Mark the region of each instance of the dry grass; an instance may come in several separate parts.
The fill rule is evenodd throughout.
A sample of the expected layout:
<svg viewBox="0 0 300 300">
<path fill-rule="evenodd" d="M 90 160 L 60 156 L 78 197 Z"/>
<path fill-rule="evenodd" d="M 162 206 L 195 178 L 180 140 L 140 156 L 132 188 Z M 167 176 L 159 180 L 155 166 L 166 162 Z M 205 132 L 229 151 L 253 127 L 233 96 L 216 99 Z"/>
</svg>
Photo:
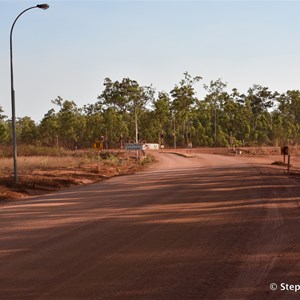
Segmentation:
<svg viewBox="0 0 300 300">
<path fill-rule="evenodd" d="M 127 156 L 124 152 L 115 154 L 103 153 L 100 158 L 93 151 L 93 155 L 82 154 L 78 153 L 71 155 L 58 157 L 46 156 L 24 156 L 18 157 L 18 165 L 19 183 L 15 184 L 13 178 L 13 162 L 12 158 L 0 158 L 0 200 L 6 199 L 21 198 L 26 196 L 39 194 L 55 190 L 72 185 L 90 183 L 100 181 L 113 176 L 117 176 L 135 173 L 137 171 L 142 169 L 145 164 Z"/>
<path fill-rule="evenodd" d="M 18 162 L 18 169 L 20 174 L 26 174 L 30 173 L 35 170 L 47 170 L 64 168 L 72 168 L 79 167 L 83 162 L 83 158 L 71 157 L 72 156 L 60 157 L 42 156 L 30 157 L 25 156 L 21 157 L 18 157 L 17 164 Z M 13 162 L 12 158 L 0 158 L 0 174 L 7 174 L 13 172 Z"/>
</svg>

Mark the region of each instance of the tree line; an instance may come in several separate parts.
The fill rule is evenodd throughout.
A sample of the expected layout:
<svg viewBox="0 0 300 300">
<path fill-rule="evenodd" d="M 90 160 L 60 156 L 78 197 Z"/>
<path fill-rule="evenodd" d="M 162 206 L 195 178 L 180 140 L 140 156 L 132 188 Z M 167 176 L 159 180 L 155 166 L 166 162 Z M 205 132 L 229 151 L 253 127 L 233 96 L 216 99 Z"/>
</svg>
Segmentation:
<svg viewBox="0 0 300 300">
<path fill-rule="evenodd" d="M 193 77 L 186 71 L 181 81 L 169 92 L 156 92 L 152 86 L 142 86 L 136 81 L 129 78 L 124 78 L 120 81 L 112 81 L 109 77 L 104 80 L 104 88 L 94 104 L 87 104 L 79 108 L 73 100 L 65 100 L 59 97 L 51 101 L 55 106 L 46 113 L 41 121 L 37 123 L 28 116 L 17 119 L 17 137 L 18 143 L 40 146 L 63 147 L 72 149 L 91 147 L 95 140 L 103 139 L 109 148 L 119 147 L 121 141 L 128 142 L 136 140 L 136 124 L 139 132 L 139 141 L 145 141 L 149 143 L 160 143 L 168 147 L 204 146 L 209 147 L 246 146 L 294 144 L 298 143 L 300 135 L 300 90 L 289 90 L 282 94 L 271 91 L 266 87 L 256 84 L 249 88 L 246 94 L 241 93 L 235 88 L 228 92 L 226 83 L 219 79 L 212 81 L 207 85 L 203 85 L 206 94 L 202 100 L 196 96 L 195 85 L 200 83 L 202 79 L 200 76 Z M 11 144 L 11 121 L 0 106 L 0 145 Z"/>
</svg>

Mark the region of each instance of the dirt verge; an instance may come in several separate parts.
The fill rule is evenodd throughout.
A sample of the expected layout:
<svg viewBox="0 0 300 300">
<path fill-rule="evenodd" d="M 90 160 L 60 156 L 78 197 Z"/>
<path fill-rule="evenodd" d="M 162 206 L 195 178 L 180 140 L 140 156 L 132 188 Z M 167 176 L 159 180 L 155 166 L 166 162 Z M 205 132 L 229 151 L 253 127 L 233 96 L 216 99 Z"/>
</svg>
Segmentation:
<svg viewBox="0 0 300 300">
<path fill-rule="evenodd" d="M 21 165 L 18 178 L 18 183 L 16 184 L 11 171 L 0 170 L 0 203 L 2 203 L 10 200 L 21 199 L 30 196 L 43 194 L 69 187 L 75 185 L 88 184 L 101 181 L 112 177 L 132 174 L 143 169 L 152 161 L 151 156 L 147 156 L 146 160 L 138 161 L 135 158 L 126 156 L 123 154 L 114 155 L 114 159 L 103 159 L 97 162 L 93 161 L 81 162 L 76 161 L 70 168 L 70 161 L 74 162 L 71 158 L 61 160 L 60 167 L 51 161 L 47 166 L 36 163 L 33 169 L 27 167 L 25 172 Z M 31 157 L 31 158 L 29 165 L 33 165 L 32 160 L 36 161 L 38 159 Z M 64 166 L 64 161 L 69 162 Z M 22 156 L 19 160 L 22 161 Z M 54 159 L 59 160 L 59 158 Z"/>
</svg>

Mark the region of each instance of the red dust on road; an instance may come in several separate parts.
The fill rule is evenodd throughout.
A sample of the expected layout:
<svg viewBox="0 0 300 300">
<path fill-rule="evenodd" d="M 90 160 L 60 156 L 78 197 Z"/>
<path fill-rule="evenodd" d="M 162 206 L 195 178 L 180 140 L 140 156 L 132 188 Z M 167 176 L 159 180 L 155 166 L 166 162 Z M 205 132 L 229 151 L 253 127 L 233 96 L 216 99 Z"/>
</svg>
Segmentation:
<svg viewBox="0 0 300 300">
<path fill-rule="evenodd" d="M 262 161 L 257 165 L 255 158 L 229 157 L 218 155 L 198 154 L 191 158 L 186 158 L 172 154 L 156 154 L 159 162 L 146 171 L 133 175 L 113 178 L 101 183 L 76 187 L 52 194 L 34 197 L 20 202 L 10 203 L 0 208 L 0 299 L 199 299 L 299 299 L 299 292 L 280 290 L 280 283 L 300 284 L 300 262 L 299 221 L 300 189 L 299 181 L 286 176 L 282 170 Z"/>
</svg>

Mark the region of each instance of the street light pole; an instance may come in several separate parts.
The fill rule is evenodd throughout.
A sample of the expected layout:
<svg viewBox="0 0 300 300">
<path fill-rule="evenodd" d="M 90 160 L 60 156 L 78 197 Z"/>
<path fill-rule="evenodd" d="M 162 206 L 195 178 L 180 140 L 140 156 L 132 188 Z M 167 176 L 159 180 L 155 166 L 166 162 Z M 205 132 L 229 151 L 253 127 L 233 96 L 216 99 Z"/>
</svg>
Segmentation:
<svg viewBox="0 0 300 300">
<path fill-rule="evenodd" d="M 14 21 L 11 28 L 10 33 L 10 63 L 11 83 L 11 97 L 12 117 L 12 128 L 13 148 L 13 152 L 14 172 L 14 178 L 16 183 L 18 183 L 18 177 L 17 158 L 17 151 L 16 130 L 16 124 L 15 103 L 15 96 L 14 83 L 13 68 L 13 64 L 12 43 L 12 35 L 15 24 L 19 17 L 27 11 L 35 8 L 39 8 L 44 10 L 49 8 L 49 4 L 41 4 L 34 6 L 26 9 L 20 13 Z"/>
</svg>

